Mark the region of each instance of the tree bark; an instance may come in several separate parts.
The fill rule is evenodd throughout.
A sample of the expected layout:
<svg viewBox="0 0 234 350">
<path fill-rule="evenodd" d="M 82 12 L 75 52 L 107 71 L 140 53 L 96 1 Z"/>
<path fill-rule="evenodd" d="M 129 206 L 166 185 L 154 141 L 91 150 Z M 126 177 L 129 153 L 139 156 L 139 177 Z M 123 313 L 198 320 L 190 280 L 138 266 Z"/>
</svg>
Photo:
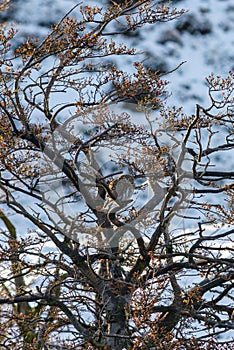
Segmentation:
<svg viewBox="0 0 234 350">
<path fill-rule="evenodd" d="M 108 332 L 106 336 L 106 342 L 108 349 L 115 350 L 120 350 L 124 348 L 128 348 L 131 342 L 128 337 L 128 333 L 126 315 L 126 305 L 127 301 L 125 297 L 119 296 L 112 296 L 107 304 L 107 308 Z"/>
</svg>

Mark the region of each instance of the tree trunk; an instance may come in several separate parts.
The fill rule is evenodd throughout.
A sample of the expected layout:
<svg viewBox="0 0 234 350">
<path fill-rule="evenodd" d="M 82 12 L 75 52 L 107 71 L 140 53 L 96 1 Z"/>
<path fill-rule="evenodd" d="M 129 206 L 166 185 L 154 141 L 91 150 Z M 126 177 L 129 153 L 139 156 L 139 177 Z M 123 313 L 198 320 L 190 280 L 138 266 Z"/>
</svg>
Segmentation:
<svg viewBox="0 0 234 350">
<path fill-rule="evenodd" d="M 106 337 L 106 343 L 109 349 L 114 350 L 120 350 L 124 348 L 128 348 L 131 342 L 128 336 L 128 327 L 126 317 L 126 313 L 125 309 L 126 303 L 126 298 L 119 296 L 112 296 L 107 303 L 107 309 L 106 307 L 107 312 L 108 328 L 108 334 Z"/>
</svg>

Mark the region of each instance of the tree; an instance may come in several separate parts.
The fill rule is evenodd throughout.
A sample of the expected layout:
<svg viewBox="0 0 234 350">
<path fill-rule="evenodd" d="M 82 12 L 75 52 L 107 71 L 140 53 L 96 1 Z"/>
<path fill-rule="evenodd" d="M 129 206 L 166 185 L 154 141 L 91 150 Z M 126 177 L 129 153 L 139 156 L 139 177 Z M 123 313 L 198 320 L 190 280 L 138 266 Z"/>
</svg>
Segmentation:
<svg viewBox="0 0 234 350">
<path fill-rule="evenodd" d="M 208 109 L 196 104 L 195 115 L 184 115 L 182 108 L 168 107 L 165 75 L 146 69 L 142 62 L 135 62 L 133 73 L 122 71 L 108 58 L 123 55 L 134 57 L 137 51 L 122 44 L 117 45 L 113 38 L 146 25 L 169 21 L 178 17 L 185 12 L 157 2 L 139 0 L 113 4 L 106 8 L 77 5 L 57 24 L 43 41 L 28 40 L 16 49 L 13 56 L 11 46 L 15 33 L 13 28 L 1 27 L 1 91 L 0 104 L 1 176 L 0 180 L 1 206 L 1 310 L 0 341 L 2 349 L 186 349 L 220 349 L 219 335 L 233 330 L 233 238 L 233 226 L 234 174 L 232 166 L 224 170 L 222 160 L 229 157 L 233 148 L 233 72 L 225 79 L 211 75 L 206 79 L 211 104 Z M 137 123 L 135 114 L 115 110 L 121 101 L 136 102 L 142 118 Z M 228 336 L 221 348 L 231 349 Z M 6 8 L 8 1 L 4 1 L 1 9 Z M 70 16 L 79 9 L 79 15 Z"/>
</svg>

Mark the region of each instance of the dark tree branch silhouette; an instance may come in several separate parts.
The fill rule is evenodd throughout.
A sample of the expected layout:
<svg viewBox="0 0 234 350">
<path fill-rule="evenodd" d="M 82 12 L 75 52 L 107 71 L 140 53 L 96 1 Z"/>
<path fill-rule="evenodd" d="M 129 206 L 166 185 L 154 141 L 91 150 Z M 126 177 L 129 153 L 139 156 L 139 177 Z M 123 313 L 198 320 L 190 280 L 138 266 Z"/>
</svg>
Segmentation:
<svg viewBox="0 0 234 350">
<path fill-rule="evenodd" d="M 11 43 L 16 31 L 1 24 L 0 115 L 0 187 L 1 209 L 0 332 L 1 349 L 157 349 L 221 349 L 218 339 L 218 334 L 233 330 L 233 236 L 234 169 L 222 167 L 233 150 L 233 101 L 234 77 L 231 71 L 226 79 L 212 74 L 206 79 L 211 106 L 207 108 L 196 104 L 194 115 L 186 115 L 181 108 L 167 107 L 167 74 L 173 79 L 173 71 L 161 74 L 145 67 L 143 62 L 137 62 L 137 50 L 115 42 L 119 36 L 142 27 L 176 19 L 185 13 L 157 1 L 135 1 L 113 2 L 106 8 L 77 5 L 55 25 L 43 41 L 27 40 L 12 53 Z M 131 73 L 118 68 L 114 60 L 118 56 L 130 57 L 134 63 Z M 133 102 L 137 112 L 121 111 L 125 102 Z M 227 340 L 222 349 L 232 349 L 232 344 Z M 6 9 L 8 0 L 0 4 L 0 11 Z"/>
</svg>

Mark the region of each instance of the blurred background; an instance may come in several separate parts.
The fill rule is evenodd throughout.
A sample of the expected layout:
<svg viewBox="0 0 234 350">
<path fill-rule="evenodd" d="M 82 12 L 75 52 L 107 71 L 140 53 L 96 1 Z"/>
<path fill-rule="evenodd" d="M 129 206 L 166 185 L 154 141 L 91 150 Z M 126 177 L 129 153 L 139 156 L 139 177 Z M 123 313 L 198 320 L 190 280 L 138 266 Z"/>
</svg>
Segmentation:
<svg viewBox="0 0 234 350">
<path fill-rule="evenodd" d="M 186 0 L 173 0 L 172 6 L 189 11 L 180 18 L 166 23 L 158 23 L 153 26 L 146 26 L 141 29 L 118 38 L 117 41 L 127 44 L 144 52 L 136 60 L 144 62 L 145 66 L 161 72 L 165 72 L 173 69 L 183 61 L 187 61 L 179 69 L 166 77 L 170 82 L 168 89 L 171 94 L 169 104 L 178 106 L 183 105 L 185 113 L 193 113 L 196 103 L 203 104 L 206 108 L 209 104 L 205 79 L 212 71 L 216 75 L 226 76 L 229 70 L 234 70 L 234 5 L 233 0 L 198 0 L 194 1 Z M 1 15 L 1 21 L 14 22 L 18 30 L 16 47 L 21 42 L 29 37 L 34 36 L 41 38 L 47 33 L 51 25 L 55 23 L 79 1 L 72 0 L 12 0 L 10 9 Z M 131 70 L 132 63 L 128 57 L 117 57 L 115 63 L 120 67 Z M 92 0 L 80 2 L 81 6 L 89 4 L 106 7 L 109 1 L 98 1 Z M 79 8 L 71 14 L 78 17 Z M 115 1 L 121 4 L 121 0 Z M 168 3 L 164 1 L 160 3 Z"/>
</svg>

